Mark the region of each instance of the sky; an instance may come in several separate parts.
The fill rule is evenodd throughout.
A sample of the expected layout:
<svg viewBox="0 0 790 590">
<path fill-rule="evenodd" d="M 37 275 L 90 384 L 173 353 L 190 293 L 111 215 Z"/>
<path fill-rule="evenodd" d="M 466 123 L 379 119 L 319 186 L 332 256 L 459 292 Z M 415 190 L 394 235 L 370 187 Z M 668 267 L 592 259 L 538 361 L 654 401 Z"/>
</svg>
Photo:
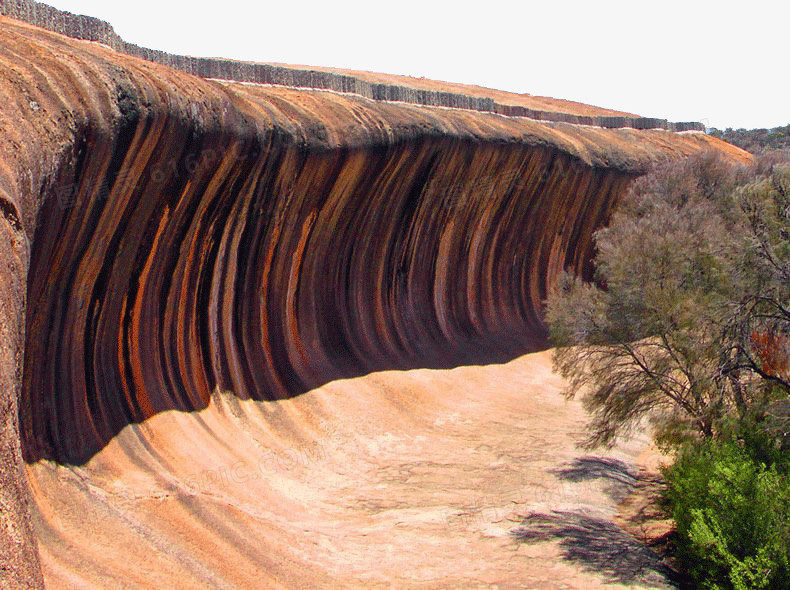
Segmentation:
<svg viewBox="0 0 790 590">
<path fill-rule="evenodd" d="M 207 3 L 174 1 L 51 0 L 46 3 L 76 14 L 86 14 L 108 21 L 126 41 L 176 54 L 335 67 L 416 76 L 565 99 L 672 121 L 700 121 L 713 128 L 770 128 L 790 123 L 790 80 L 788 73 L 790 5 L 786 0 L 731 2 L 662 1 L 658 3 L 605 1 L 483 2 L 412 0 L 242 2 L 238 0 Z"/>
</svg>

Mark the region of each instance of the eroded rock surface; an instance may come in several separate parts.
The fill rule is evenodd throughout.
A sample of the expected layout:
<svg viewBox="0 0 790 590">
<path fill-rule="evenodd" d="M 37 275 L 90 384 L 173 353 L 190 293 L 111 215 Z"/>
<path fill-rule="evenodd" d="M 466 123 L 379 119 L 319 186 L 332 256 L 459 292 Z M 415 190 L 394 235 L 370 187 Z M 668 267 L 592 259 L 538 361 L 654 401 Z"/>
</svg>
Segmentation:
<svg viewBox="0 0 790 590">
<path fill-rule="evenodd" d="M 134 587 L 177 570 L 182 585 L 253 585 L 259 576 L 296 586 L 302 570 L 315 582 L 346 576 L 348 581 L 435 583 L 443 574 L 429 564 L 440 555 L 442 524 L 419 495 L 449 492 L 464 470 L 444 469 L 450 454 L 438 454 L 433 468 L 415 467 L 446 483 L 403 488 L 403 518 L 434 528 L 421 542 L 420 524 L 413 536 L 426 567 L 407 575 L 406 553 L 387 560 L 374 549 L 394 531 L 397 511 L 375 524 L 375 493 L 361 491 L 366 484 L 391 497 L 387 472 L 406 457 L 377 461 L 376 448 L 334 451 L 326 428 L 382 427 L 373 438 L 433 436 L 431 404 L 473 404 L 476 396 L 495 413 L 493 388 L 444 394 L 442 371 L 461 365 L 498 365 L 545 345 L 540 302 L 563 267 L 590 276 L 591 235 L 605 220 L 630 181 L 653 162 L 713 147 L 738 158 L 743 153 L 703 134 L 545 122 L 475 110 L 389 102 L 351 94 L 205 79 L 0 16 L 0 273 L 0 398 L 2 402 L 0 493 L 3 580 L 12 587 L 40 584 L 34 539 L 38 538 L 47 580 L 112 587 L 114 573 Z M 232 467 L 238 458 L 314 443 L 330 462 L 311 462 L 297 486 L 298 498 L 271 478 L 197 495 L 186 492 L 185 473 Z M 105 537 L 119 546 L 146 548 L 134 574 L 122 552 L 96 556 L 94 542 Z M 582 116 L 611 116 L 608 111 L 545 99 L 555 111 Z M 343 528 L 369 516 L 378 537 L 374 546 Z M 477 564 L 483 583 L 496 582 L 498 560 Z M 521 391 L 519 420 L 529 420 L 532 389 Z M 321 420 L 305 409 L 317 395 L 328 408 Z M 364 375 L 416 369 L 391 382 Z M 28 519 L 30 497 L 22 457 L 31 478 L 35 535 Z M 429 393 L 410 382 L 431 368 Z M 499 419 L 493 414 L 484 430 L 494 436 Z M 368 475 L 342 480 L 343 470 L 360 470 Z M 321 472 L 341 486 L 315 484 Z M 469 497 L 439 504 L 451 511 Z M 345 541 L 331 541 L 332 522 Z M 334 385 L 355 377 L 365 385 Z M 458 562 L 453 574 L 469 580 Z M 468 436 L 483 439 L 477 424 Z"/>
<path fill-rule="evenodd" d="M 198 414 L 166 411 L 139 425 L 128 426 L 85 465 L 70 468 L 45 461 L 31 465 L 30 473 L 37 504 L 34 515 L 45 576 L 49 587 L 100 587 L 237 588 L 669 588 L 672 584 L 662 560 L 618 523 L 619 503 L 638 485 L 641 469 L 654 455 L 643 436 L 604 454 L 582 452 L 573 445 L 582 438 L 586 415 L 578 402 L 568 403 L 559 392 L 564 382 L 551 372 L 550 352 L 540 352 L 502 364 L 439 370 L 387 371 L 330 383 L 294 399 L 259 403 L 222 393 Z"/>
</svg>

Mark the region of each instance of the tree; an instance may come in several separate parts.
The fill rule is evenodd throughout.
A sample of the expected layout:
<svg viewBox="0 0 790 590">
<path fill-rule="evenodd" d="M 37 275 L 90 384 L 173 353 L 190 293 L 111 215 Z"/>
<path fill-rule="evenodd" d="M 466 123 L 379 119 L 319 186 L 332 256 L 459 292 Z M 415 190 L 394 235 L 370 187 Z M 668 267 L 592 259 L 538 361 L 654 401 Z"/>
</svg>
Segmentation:
<svg viewBox="0 0 790 590">
<path fill-rule="evenodd" d="M 739 203 L 747 228 L 736 266 L 746 275 L 746 290 L 732 317 L 732 335 L 738 344 L 737 356 L 744 362 L 747 371 L 757 374 L 762 380 L 761 386 L 767 393 L 762 414 L 767 428 L 780 438 L 784 449 L 790 451 L 790 341 L 790 158 L 781 157 L 763 157 L 757 171 L 757 178 L 743 187 L 739 193 Z"/>
<path fill-rule="evenodd" d="M 648 414 L 656 425 L 657 440 L 666 445 L 678 443 L 695 434 L 710 438 L 719 435 L 732 420 L 769 421 L 778 434 L 788 423 L 787 344 L 790 340 L 790 164 L 775 160 L 747 167 L 734 166 L 711 152 L 660 167 L 635 182 L 615 212 L 608 227 L 596 233 L 595 284 L 588 284 L 566 274 L 548 299 L 546 317 L 554 350 L 555 367 L 568 381 L 567 396 L 581 394 L 591 416 L 589 446 L 613 443 L 618 436 L 629 433 Z"/>
</svg>

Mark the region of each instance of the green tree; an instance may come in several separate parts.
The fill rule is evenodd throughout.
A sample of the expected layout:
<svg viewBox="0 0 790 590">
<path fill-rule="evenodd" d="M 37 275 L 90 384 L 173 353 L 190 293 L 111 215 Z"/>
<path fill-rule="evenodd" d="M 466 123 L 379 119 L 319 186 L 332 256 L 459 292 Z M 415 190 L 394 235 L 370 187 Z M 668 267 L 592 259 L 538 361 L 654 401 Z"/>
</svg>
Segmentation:
<svg viewBox="0 0 790 590">
<path fill-rule="evenodd" d="M 786 422 L 789 382 L 786 363 L 790 329 L 790 241 L 787 234 L 790 229 L 790 164 L 774 161 L 748 167 L 733 166 L 711 152 L 663 166 L 636 181 L 615 212 L 608 227 L 595 235 L 597 249 L 595 283 L 590 285 L 566 274 L 548 299 L 546 317 L 554 350 L 555 367 L 568 381 L 567 395 L 583 394 L 583 401 L 591 416 L 589 446 L 612 443 L 619 435 L 628 433 L 648 415 L 655 423 L 658 441 L 670 446 L 694 435 L 717 436 L 730 418 L 764 420 L 774 416 L 771 423 L 778 433 Z"/>
<path fill-rule="evenodd" d="M 596 234 L 595 282 L 590 285 L 566 274 L 548 300 L 546 316 L 555 350 L 555 367 L 568 381 L 567 396 L 581 394 L 591 417 L 588 446 L 610 444 L 649 418 L 655 423 L 657 442 L 677 452 L 677 460 L 666 472 L 666 504 L 676 523 L 678 559 L 698 587 L 716 589 L 783 589 L 790 586 L 790 261 L 790 163 L 774 156 L 749 167 L 735 167 L 710 153 L 660 167 L 636 182 L 612 217 L 610 225 Z"/>
</svg>

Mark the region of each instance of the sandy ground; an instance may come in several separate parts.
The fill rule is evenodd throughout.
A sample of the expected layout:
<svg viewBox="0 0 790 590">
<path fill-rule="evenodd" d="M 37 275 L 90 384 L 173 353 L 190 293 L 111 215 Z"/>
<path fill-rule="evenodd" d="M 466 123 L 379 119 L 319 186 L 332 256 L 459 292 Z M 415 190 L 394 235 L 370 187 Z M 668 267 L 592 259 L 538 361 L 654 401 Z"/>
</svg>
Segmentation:
<svg viewBox="0 0 790 590">
<path fill-rule="evenodd" d="M 28 467 L 38 508 L 34 517 L 46 581 L 50 588 L 261 588 L 265 587 L 532 588 L 666 587 L 665 573 L 658 557 L 625 531 L 631 495 L 657 458 L 645 435 L 605 453 L 589 453 L 576 448 L 586 418 L 579 402 L 567 402 L 561 395 L 562 380 L 551 372 L 550 352 L 542 352 L 497 365 L 380 373 L 332 383 L 294 399 L 262 404 L 219 393 L 211 407 L 195 414 L 168 412 L 126 429 L 84 466 L 67 468 L 44 461 Z"/>
</svg>

